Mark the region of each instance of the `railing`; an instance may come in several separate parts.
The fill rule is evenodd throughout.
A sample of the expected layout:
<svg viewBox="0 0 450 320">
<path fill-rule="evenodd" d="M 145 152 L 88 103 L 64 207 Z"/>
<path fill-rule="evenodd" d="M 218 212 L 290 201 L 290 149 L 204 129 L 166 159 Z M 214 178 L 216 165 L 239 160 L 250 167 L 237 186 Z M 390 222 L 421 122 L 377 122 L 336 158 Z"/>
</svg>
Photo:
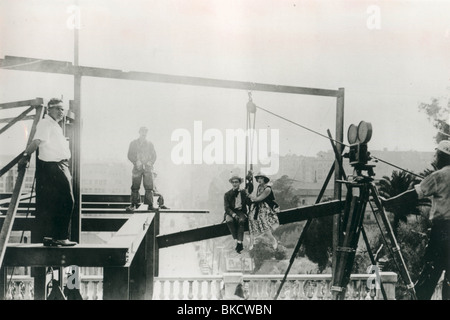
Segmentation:
<svg viewBox="0 0 450 320">
<path fill-rule="evenodd" d="M 182 299 L 197 300 L 241 299 L 254 300 L 262 300 L 273 299 L 284 275 L 246 275 L 239 273 L 229 273 L 222 276 L 209 276 L 193 278 L 187 277 L 170 278 L 160 277 L 155 278 L 153 299 L 162 300 Z M 330 287 L 332 274 L 320 274 L 318 275 L 289 275 L 278 298 L 280 300 L 327 300 L 331 299 Z M 347 290 L 346 300 L 370 300 L 383 299 L 380 290 L 375 288 L 369 289 L 367 285 L 368 274 L 356 274 L 351 276 L 351 280 Z M 395 285 L 397 281 L 397 274 L 390 272 L 382 272 L 380 277 L 389 299 L 395 299 Z M 240 283 L 242 287 L 242 295 L 236 295 L 236 288 Z"/>
<path fill-rule="evenodd" d="M 280 300 L 331 300 L 331 274 L 322 275 L 293 275 L 288 277 L 282 289 L 278 298 Z M 254 300 L 261 300 L 273 299 L 277 292 L 283 277 L 282 275 L 276 276 L 267 275 L 255 276 L 250 275 L 243 278 L 243 284 L 244 298 Z M 377 300 L 383 298 L 373 284 L 370 289 L 367 284 L 370 275 L 365 274 L 356 274 L 351 276 L 349 286 L 348 284 L 345 300 Z M 398 276 L 394 273 L 382 273 L 381 276 L 384 287 L 387 292 L 388 299 L 395 299 L 395 285 Z"/>
<path fill-rule="evenodd" d="M 230 300 L 235 299 L 258 300 L 272 300 L 277 291 L 283 276 L 279 275 L 246 275 L 233 273 L 213 276 L 189 277 L 155 277 L 153 300 Z M 277 300 L 331 300 L 330 288 L 331 275 L 327 274 L 319 275 L 289 275 Z M 367 288 L 368 274 L 353 274 L 346 295 L 346 300 L 379 300 L 383 298 L 379 290 Z M 8 286 L 6 300 L 34 300 L 33 278 L 28 275 L 14 275 Z M 100 273 L 92 275 L 81 275 L 80 294 L 84 300 L 103 300 L 103 277 Z M 390 272 L 381 272 L 382 283 L 389 299 L 395 299 L 395 286 L 397 279 L 397 274 Z M 441 300 L 442 282 L 441 280 L 436 287 L 432 300 Z M 236 295 L 236 288 L 240 282 L 243 286 L 243 298 Z"/>
<path fill-rule="evenodd" d="M 222 293 L 223 281 L 223 277 L 219 275 L 217 276 L 205 276 L 197 277 L 173 278 L 161 277 L 155 278 L 153 299 L 158 300 L 221 300 L 223 297 Z"/>
<path fill-rule="evenodd" d="M 28 275 L 15 275 L 10 279 L 8 279 L 7 291 L 5 297 L 6 300 L 34 300 L 34 278 Z M 84 301 L 85 300 L 103 300 L 103 275 L 82 275 L 80 278 L 80 293 Z"/>
</svg>

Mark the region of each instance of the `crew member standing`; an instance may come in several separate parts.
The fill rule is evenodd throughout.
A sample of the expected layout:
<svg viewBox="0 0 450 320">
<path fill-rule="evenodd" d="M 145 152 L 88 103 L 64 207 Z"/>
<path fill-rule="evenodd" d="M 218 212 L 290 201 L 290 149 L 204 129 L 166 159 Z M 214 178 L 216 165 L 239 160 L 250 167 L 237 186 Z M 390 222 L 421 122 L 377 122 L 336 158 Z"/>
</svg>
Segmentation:
<svg viewBox="0 0 450 320">
<path fill-rule="evenodd" d="M 65 112 L 62 100 L 53 97 L 48 103 L 48 115 L 38 123 L 34 139 L 25 150 L 23 157 L 19 162 L 19 168 L 27 165 L 32 153 L 38 150 L 36 173 L 36 217 L 33 229 L 36 238 L 43 238 L 44 245 L 49 245 L 72 246 L 78 243 L 69 240 L 69 230 L 74 201 L 72 186 L 72 179 L 69 168 L 69 161 L 71 154 L 68 143 L 59 124 L 64 118 Z"/>
<path fill-rule="evenodd" d="M 153 175 L 152 170 L 157 157 L 153 143 L 147 140 L 148 129 L 142 126 L 139 130 L 139 138 L 130 142 L 128 153 L 128 158 L 133 164 L 132 175 L 131 198 L 131 205 L 125 209 L 128 211 L 133 211 L 138 208 L 140 201 L 140 195 L 139 191 L 141 186 L 142 181 L 145 189 L 144 204 L 148 204 L 148 210 L 153 210 Z"/>
<path fill-rule="evenodd" d="M 403 206 L 408 203 L 414 203 L 419 199 L 426 197 L 431 197 L 432 204 L 429 217 L 432 223 L 429 239 L 425 254 L 425 264 L 423 269 L 415 286 L 417 298 L 421 300 L 427 300 L 431 299 L 438 281 L 444 270 L 445 274 L 442 290 L 442 300 L 448 300 L 450 297 L 449 291 L 450 279 L 450 264 L 449 245 L 450 239 L 449 235 L 450 229 L 450 140 L 444 140 L 439 143 L 437 147 L 433 164 L 437 170 L 422 180 L 420 184 L 416 185 L 414 189 L 410 190 L 389 199 L 382 199 L 383 204 L 388 210 L 399 206 Z"/>
</svg>

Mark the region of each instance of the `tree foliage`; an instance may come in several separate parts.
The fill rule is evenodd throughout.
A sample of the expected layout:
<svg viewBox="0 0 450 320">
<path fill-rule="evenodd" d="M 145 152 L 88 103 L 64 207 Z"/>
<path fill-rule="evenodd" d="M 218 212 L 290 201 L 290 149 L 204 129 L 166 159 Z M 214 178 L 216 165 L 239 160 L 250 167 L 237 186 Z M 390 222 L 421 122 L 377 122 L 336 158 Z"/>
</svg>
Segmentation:
<svg viewBox="0 0 450 320">
<path fill-rule="evenodd" d="M 282 209 L 288 209 L 297 207 L 299 202 L 298 190 L 292 186 L 293 182 L 294 181 L 287 176 L 288 175 L 284 175 L 278 179 L 274 181 L 272 186 L 274 193 L 276 201 Z"/>
<path fill-rule="evenodd" d="M 280 244 L 277 249 L 273 249 L 271 242 L 264 240 L 256 242 L 252 250 L 250 250 L 250 256 L 254 261 L 255 267 L 253 272 L 257 272 L 261 267 L 265 261 L 273 259 L 278 260 L 282 260 L 286 258 L 286 249 Z"/>
<path fill-rule="evenodd" d="M 428 120 L 432 122 L 434 127 L 438 130 L 437 134 L 434 138 L 438 144 L 441 140 L 447 140 L 450 136 L 450 127 L 449 123 L 450 115 L 450 99 L 445 103 L 446 98 L 432 98 L 430 103 L 419 103 L 419 110 L 423 112 L 428 116 Z"/>
</svg>

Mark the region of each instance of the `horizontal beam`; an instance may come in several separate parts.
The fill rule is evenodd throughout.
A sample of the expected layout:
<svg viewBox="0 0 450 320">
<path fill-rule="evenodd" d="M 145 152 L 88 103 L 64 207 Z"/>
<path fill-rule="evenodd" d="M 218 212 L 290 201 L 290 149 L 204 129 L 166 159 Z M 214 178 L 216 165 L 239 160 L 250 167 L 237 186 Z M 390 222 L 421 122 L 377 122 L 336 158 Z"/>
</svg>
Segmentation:
<svg viewBox="0 0 450 320">
<path fill-rule="evenodd" d="M 0 110 L 27 106 L 34 106 L 41 105 L 44 103 L 43 98 L 35 98 L 35 99 L 19 101 L 4 103 L 0 103 Z"/>
<path fill-rule="evenodd" d="M 81 226 L 81 231 L 86 232 L 116 232 L 127 222 L 129 217 L 125 215 L 118 216 L 114 217 L 87 217 L 82 215 Z M 14 220 L 13 231 L 31 231 L 35 220 L 35 216 L 16 216 Z M 5 221 L 5 216 L 0 216 L 0 229 Z"/>
<path fill-rule="evenodd" d="M 126 212 L 125 208 L 121 207 L 117 208 L 118 207 L 102 208 L 96 208 L 88 207 L 90 208 L 83 207 L 82 209 L 82 213 L 89 214 L 119 214 L 124 213 Z M 203 209 L 159 209 L 159 212 L 163 214 L 171 213 L 183 213 L 188 214 L 186 213 L 197 214 L 204 214 L 209 213 L 209 210 Z M 139 209 L 134 211 L 134 213 L 148 213 L 155 212 L 155 210 L 139 210 Z"/>
<path fill-rule="evenodd" d="M 164 248 L 172 246 L 224 236 L 229 235 L 230 233 L 226 224 L 223 223 L 217 224 L 170 234 L 156 236 L 159 248 Z M 345 202 L 338 200 L 322 203 L 316 205 L 308 206 L 292 209 L 284 210 L 279 213 L 278 216 L 280 224 L 284 224 L 306 220 L 310 218 L 315 218 L 337 214 L 343 209 L 344 203 Z"/>
<path fill-rule="evenodd" d="M 1 134 L 7 130 L 15 124 L 20 121 L 22 121 L 26 118 L 31 117 L 26 115 L 33 110 L 34 110 L 35 106 L 31 106 L 24 111 L 19 115 L 17 117 L 11 118 L 7 121 L 5 122 L 8 122 L 7 125 L 6 125 L 0 129 L 0 134 Z M 34 119 L 35 116 L 34 115 L 30 118 L 33 119 Z M 2 122 L 1 119 L 0 122 Z"/>
<path fill-rule="evenodd" d="M 121 246 L 95 245 L 88 245 L 80 244 L 73 247 L 46 247 L 41 244 L 9 244 L 6 249 L 4 261 L 4 266 L 29 266 L 33 267 L 54 266 L 67 266 L 71 265 L 84 266 L 123 266 L 127 261 L 127 256 L 128 248 Z"/>
<path fill-rule="evenodd" d="M 156 73 L 132 71 L 126 72 L 116 69 L 110 69 L 93 67 L 75 66 L 70 62 L 9 56 L 5 56 L 5 59 L 0 59 L 0 68 L 25 71 L 52 73 L 71 75 L 78 75 L 92 77 L 117 79 L 163 83 L 168 83 L 186 85 L 246 90 L 297 94 L 321 96 L 337 97 L 341 94 L 339 90 L 335 90 L 278 85 L 250 82 L 236 81 L 197 77 L 174 75 Z"/>
<path fill-rule="evenodd" d="M 209 210 L 203 209 L 159 209 L 159 212 L 162 214 L 169 213 L 173 214 L 171 213 L 191 214 L 209 214 L 210 212 Z"/>
<path fill-rule="evenodd" d="M 11 118 L 6 118 L 0 119 L 0 123 L 8 123 L 16 119 L 18 117 L 9 117 Z M 23 117 L 19 120 L 17 121 L 24 121 L 33 120 L 35 117 L 35 115 L 28 115 Z"/>
<path fill-rule="evenodd" d="M 87 217 L 82 214 L 81 225 L 81 232 L 116 232 L 128 221 L 128 217 L 124 216 L 110 217 Z"/>
</svg>

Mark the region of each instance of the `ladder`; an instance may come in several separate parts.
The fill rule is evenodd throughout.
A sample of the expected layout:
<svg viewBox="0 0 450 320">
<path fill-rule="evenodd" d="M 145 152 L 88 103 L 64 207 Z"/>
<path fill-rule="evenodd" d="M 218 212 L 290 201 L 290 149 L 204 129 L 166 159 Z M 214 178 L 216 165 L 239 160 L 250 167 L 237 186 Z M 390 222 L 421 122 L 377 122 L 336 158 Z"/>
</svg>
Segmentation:
<svg viewBox="0 0 450 320">
<path fill-rule="evenodd" d="M 0 269 L 2 267 L 6 249 L 13 225 L 15 217 L 21 197 L 21 193 L 26 172 L 26 167 L 19 168 L 17 177 L 6 215 L 0 234 Z M 8 123 L 0 131 L 0 135 L 19 121 L 33 119 L 32 127 L 27 142 L 27 146 L 32 142 L 35 134 L 37 125 L 43 115 L 44 108 L 42 98 L 35 98 L 37 99 L 0 104 L 0 110 L 27 106 L 31 106 L 18 116 L 14 118 L 6 119 Z M 1 176 L 15 166 L 23 156 L 23 151 L 18 155 L 13 160 L 0 170 L 0 176 Z M 28 116 L 26 115 L 33 110 L 36 110 L 35 115 Z"/>
</svg>

